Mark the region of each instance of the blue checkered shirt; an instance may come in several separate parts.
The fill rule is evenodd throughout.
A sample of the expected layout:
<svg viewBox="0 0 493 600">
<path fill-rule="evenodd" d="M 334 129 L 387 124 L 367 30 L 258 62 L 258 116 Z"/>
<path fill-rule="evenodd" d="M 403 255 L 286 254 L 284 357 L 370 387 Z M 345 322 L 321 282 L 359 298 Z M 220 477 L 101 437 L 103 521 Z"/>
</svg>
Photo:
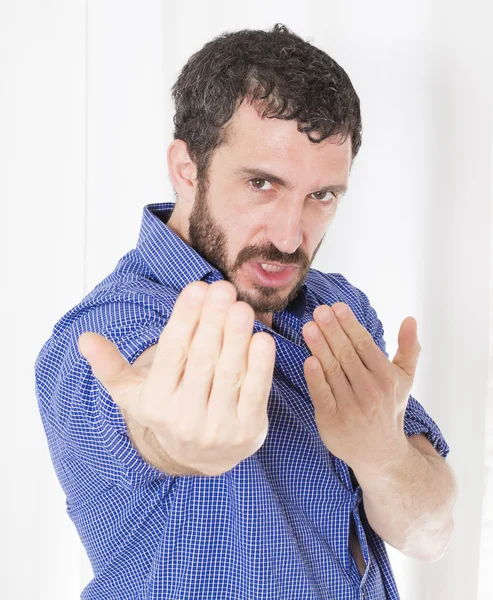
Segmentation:
<svg viewBox="0 0 493 600">
<path fill-rule="evenodd" d="M 191 281 L 202 280 L 211 283 L 224 277 L 165 225 L 174 206 L 171 202 L 145 205 L 137 246 L 121 258 L 113 271 L 58 321 L 35 361 L 36 394 L 54 468 L 66 496 L 66 507 L 92 564 L 94 577 L 81 593 L 82 600 L 102 600 L 397 600 L 399 596 L 384 542 L 373 530 L 366 519 L 361 490 L 351 470 L 322 444 L 314 418 L 314 411 L 303 373 L 303 363 L 310 353 L 300 331 L 311 319 L 317 305 L 346 302 L 387 357 L 382 324 L 366 295 L 339 273 L 326 274 L 312 268 L 299 295 L 285 310 L 274 314 L 272 329 L 255 320 L 254 331 L 267 331 L 276 341 L 276 363 L 268 406 L 269 428 L 266 440 L 259 450 L 220 477 L 170 476 L 147 463 L 131 444 L 121 413 L 78 349 L 77 340 L 84 331 L 94 331 L 113 341 L 130 363 L 158 340 L 181 290 Z M 424 432 L 437 451 L 445 458 L 450 450 L 438 427 L 415 398 L 410 395 L 403 426 L 407 437 Z M 366 564 L 363 577 L 359 572 L 347 542 L 353 518 Z"/>
</svg>

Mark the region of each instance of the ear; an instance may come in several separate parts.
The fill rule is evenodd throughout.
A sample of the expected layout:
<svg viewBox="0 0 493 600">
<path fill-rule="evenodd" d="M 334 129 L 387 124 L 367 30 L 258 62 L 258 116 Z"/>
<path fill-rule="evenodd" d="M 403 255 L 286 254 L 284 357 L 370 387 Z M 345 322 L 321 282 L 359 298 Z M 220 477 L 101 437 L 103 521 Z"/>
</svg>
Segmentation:
<svg viewBox="0 0 493 600">
<path fill-rule="evenodd" d="M 197 185 L 197 170 L 195 165 L 189 156 L 186 142 L 180 139 L 176 139 L 171 142 L 167 152 L 168 169 L 172 184 L 179 199 L 183 199 L 187 203 L 193 206 Z"/>
</svg>

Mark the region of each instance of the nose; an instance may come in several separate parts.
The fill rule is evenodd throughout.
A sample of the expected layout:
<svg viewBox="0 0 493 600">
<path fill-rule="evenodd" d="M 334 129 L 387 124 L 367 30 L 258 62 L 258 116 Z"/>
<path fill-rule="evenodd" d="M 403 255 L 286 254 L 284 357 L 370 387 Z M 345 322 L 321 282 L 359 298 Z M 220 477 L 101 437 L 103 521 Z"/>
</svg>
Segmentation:
<svg viewBox="0 0 493 600">
<path fill-rule="evenodd" d="M 284 201 L 282 207 L 278 204 L 275 209 L 266 228 L 268 238 L 281 252 L 291 254 L 295 252 L 302 242 L 302 219 L 303 203 Z"/>
</svg>

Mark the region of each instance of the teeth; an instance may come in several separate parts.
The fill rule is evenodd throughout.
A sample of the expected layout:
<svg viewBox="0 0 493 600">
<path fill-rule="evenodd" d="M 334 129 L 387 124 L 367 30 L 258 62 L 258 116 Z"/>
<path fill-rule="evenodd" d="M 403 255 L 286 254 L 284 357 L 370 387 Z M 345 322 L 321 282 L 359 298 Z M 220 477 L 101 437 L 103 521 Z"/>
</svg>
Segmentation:
<svg viewBox="0 0 493 600">
<path fill-rule="evenodd" d="M 270 272 L 279 272 L 283 270 L 284 270 L 285 267 L 281 267 L 272 265 L 266 263 L 262 263 L 261 266 L 265 271 Z"/>
</svg>

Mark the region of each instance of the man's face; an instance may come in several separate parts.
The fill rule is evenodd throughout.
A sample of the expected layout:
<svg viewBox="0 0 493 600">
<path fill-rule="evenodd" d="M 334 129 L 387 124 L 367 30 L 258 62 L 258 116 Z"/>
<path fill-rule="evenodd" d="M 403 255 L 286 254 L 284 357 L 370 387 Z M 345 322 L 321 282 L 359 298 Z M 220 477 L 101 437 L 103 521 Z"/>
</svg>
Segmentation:
<svg viewBox="0 0 493 600">
<path fill-rule="evenodd" d="M 233 117 L 227 142 L 214 151 L 208 174 L 208 190 L 203 180 L 199 184 L 189 221 L 189 240 L 192 247 L 223 274 L 237 289 L 237 299 L 249 303 L 256 314 L 272 313 L 284 309 L 297 294 L 304 282 L 329 224 L 333 220 L 342 191 L 325 191 L 331 185 L 347 186 L 351 162 L 351 141 L 349 137 L 342 146 L 339 139 L 328 138 L 319 144 L 312 143 L 305 133 L 297 132 L 296 120 L 262 119 L 252 105 L 242 104 Z M 272 272 L 272 265 L 277 266 L 276 272 Z"/>
</svg>

